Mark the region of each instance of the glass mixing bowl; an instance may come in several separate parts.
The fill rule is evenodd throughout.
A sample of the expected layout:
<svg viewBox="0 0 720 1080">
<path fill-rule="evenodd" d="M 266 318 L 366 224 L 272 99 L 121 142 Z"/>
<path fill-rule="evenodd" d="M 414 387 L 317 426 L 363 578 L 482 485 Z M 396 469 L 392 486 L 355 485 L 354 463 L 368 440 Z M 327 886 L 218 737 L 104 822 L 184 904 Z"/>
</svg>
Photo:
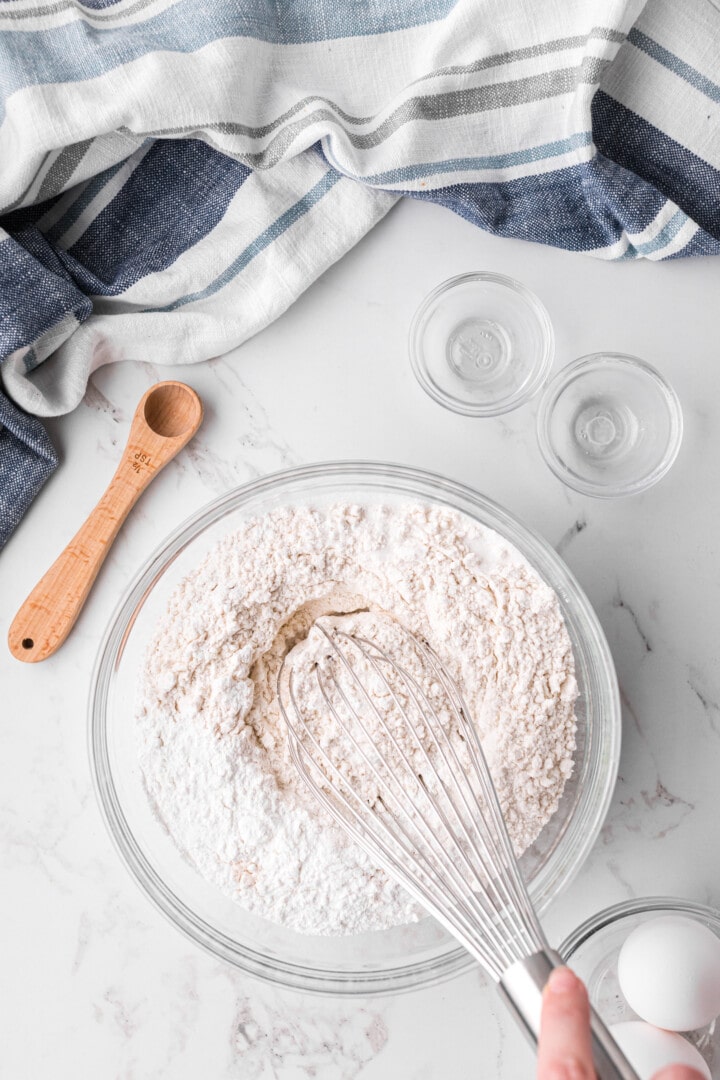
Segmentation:
<svg viewBox="0 0 720 1080">
<path fill-rule="evenodd" d="M 249 914 L 209 883 L 185 860 L 150 808 L 137 760 L 133 717 L 137 680 L 148 642 L 174 588 L 204 557 L 214 544 L 249 518 L 284 505 L 319 504 L 337 499 L 368 503 L 416 500 L 452 507 L 500 533 L 522 553 L 557 594 L 574 651 L 579 689 L 576 767 L 556 813 L 521 862 L 534 902 L 541 913 L 576 874 L 597 837 L 612 795 L 619 759 L 621 725 L 618 689 L 608 646 L 593 610 L 564 563 L 546 543 L 498 505 L 458 483 L 418 470 L 383 463 L 337 463 L 295 468 L 242 486 L 219 498 L 179 527 L 141 569 L 113 616 L 101 644 L 90 695 L 90 756 L 99 803 L 113 840 L 130 871 L 149 898 L 186 936 L 252 975 L 295 988 L 333 993 L 385 993 L 437 982 L 474 963 L 432 918 L 387 931 L 335 938 L 305 936 Z"/>
</svg>

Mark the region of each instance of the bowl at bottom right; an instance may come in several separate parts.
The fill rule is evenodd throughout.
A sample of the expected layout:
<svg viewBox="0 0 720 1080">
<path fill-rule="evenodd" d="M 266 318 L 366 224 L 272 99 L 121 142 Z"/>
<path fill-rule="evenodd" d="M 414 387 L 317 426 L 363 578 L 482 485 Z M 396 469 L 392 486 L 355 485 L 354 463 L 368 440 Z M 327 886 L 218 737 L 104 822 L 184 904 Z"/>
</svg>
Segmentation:
<svg viewBox="0 0 720 1080">
<path fill-rule="evenodd" d="M 720 912 L 710 907 L 682 899 L 669 897 L 650 897 L 624 902 L 605 909 L 587 920 L 569 935 L 558 949 L 560 956 L 586 984 L 593 1007 L 608 1026 L 637 1020 L 638 1016 L 624 998 L 618 975 L 618 961 L 623 944 L 636 929 L 661 916 L 680 916 L 699 922 L 720 939 Z M 696 1030 L 683 1032 L 683 1036 L 697 1049 L 708 1066 L 713 1077 L 720 1077 L 720 1018 Z"/>
</svg>

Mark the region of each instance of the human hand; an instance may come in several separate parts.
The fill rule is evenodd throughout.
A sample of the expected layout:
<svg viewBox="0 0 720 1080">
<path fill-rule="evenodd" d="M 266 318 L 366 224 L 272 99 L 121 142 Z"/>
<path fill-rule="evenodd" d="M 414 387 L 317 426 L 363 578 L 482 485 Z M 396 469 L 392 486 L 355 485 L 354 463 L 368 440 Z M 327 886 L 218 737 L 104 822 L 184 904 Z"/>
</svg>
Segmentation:
<svg viewBox="0 0 720 1080">
<path fill-rule="evenodd" d="M 596 1080 L 592 1059 L 590 1029 L 590 1010 L 587 992 L 581 980 L 566 968 L 558 968 L 552 973 L 544 992 L 538 1055 L 537 1080 Z M 694 1069 L 681 1065 L 667 1067 L 656 1073 L 652 1080 L 703 1080 L 702 1075 Z"/>
</svg>

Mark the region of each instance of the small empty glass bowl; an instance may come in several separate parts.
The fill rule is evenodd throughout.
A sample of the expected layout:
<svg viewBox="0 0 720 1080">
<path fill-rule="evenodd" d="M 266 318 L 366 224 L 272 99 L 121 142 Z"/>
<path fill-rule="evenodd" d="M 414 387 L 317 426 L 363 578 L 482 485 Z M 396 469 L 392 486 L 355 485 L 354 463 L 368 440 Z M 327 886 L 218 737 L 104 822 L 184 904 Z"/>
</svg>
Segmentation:
<svg viewBox="0 0 720 1080">
<path fill-rule="evenodd" d="M 708 907 L 681 899 L 665 897 L 652 897 L 626 902 L 607 908 L 589 919 L 570 934 L 558 950 L 561 957 L 586 984 L 592 1004 L 607 1025 L 639 1019 L 626 1002 L 620 988 L 618 978 L 618 957 L 623 944 L 632 931 L 642 924 L 659 916 L 680 915 L 699 921 L 720 938 L 720 912 Z M 720 1059 L 720 1025 L 717 1020 L 700 1030 L 683 1034 L 697 1047 L 715 1077 Z"/>
<path fill-rule="evenodd" d="M 464 415 L 486 417 L 502 414 L 524 404 L 541 388 L 548 376 L 554 353 L 554 334 L 547 311 L 535 295 L 519 282 L 500 274 L 477 272 L 454 277 L 442 283 L 425 298 L 413 318 L 409 339 L 410 358 L 415 375 L 425 391 L 441 405 Z"/>
<path fill-rule="evenodd" d="M 675 461 L 682 441 L 683 424 L 681 407 L 673 389 L 653 366 L 635 357 L 614 353 L 596 353 L 576 360 L 561 370 L 545 389 L 539 407 L 537 431 L 540 450 L 548 466 L 563 483 L 584 494 L 607 498 L 635 494 L 647 489 L 663 477 Z"/>
</svg>

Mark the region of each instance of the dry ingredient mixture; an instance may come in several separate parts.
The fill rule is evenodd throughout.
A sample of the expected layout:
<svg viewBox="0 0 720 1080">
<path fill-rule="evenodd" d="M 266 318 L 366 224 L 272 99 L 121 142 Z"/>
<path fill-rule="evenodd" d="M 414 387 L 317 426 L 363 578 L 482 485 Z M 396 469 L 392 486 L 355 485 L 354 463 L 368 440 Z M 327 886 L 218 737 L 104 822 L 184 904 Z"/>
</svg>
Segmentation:
<svg viewBox="0 0 720 1080">
<path fill-rule="evenodd" d="M 429 641 L 461 688 L 478 727 L 513 842 L 519 854 L 530 845 L 553 814 L 574 764 L 576 687 L 572 650 L 556 597 L 519 552 L 495 532 L 448 508 L 411 503 L 357 505 L 341 504 L 280 508 L 250 521 L 221 541 L 175 590 L 148 651 L 140 685 L 137 714 L 140 763 L 151 804 L 178 847 L 206 878 L 250 912 L 304 933 L 333 935 L 377 930 L 416 920 L 423 914 L 407 894 L 365 856 L 313 800 L 291 762 L 276 696 L 276 677 L 284 655 L 305 638 L 317 617 L 362 611 L 386 613 Z"/>
</svg>

